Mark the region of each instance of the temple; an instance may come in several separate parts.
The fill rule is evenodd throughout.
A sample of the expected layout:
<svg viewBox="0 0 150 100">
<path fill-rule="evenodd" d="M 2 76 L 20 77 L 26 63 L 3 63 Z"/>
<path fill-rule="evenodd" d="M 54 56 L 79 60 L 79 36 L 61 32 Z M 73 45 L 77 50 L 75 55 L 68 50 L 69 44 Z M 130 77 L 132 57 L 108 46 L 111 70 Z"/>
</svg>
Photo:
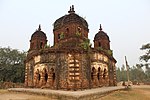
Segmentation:
<svg viewBox="0 0 150 100">
<path fill-rule="evenodd" d="M 27 87 L 42 88 L 46 88 L 60 90 L 78 90 L 95 88 L 105 86 L 116 86 L 116 61 L 113 56 L 112 50 L 110 48 L 110 41 L 109 37 L 103 30 L 101 24 L 99 31 L 95 35 L 93 42 L 94 42 L 94 47 L 91 46 L 90 41 L 88 37 L 89 30 L 88 28 L 88 24 L 86 20 L 75 13 L 74 6 L 71 6 L 67 14 L 61 17 L 54 22 L 53 26 L 54 42 L 54 46 L 47 46 L 47 36 L 42 30 L 40 24 L 38 29 L 32 34 L 30 42 L 30 48 L 29 48 L 25 62 L 25 86 Z"/>
</svg>

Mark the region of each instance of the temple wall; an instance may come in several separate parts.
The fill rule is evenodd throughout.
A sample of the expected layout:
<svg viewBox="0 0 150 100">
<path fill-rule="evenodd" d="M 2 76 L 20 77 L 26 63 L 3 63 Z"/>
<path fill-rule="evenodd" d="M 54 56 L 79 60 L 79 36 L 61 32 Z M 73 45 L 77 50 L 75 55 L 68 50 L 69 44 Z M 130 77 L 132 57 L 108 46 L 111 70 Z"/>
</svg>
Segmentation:
<svg viewBox="0 0 150 100">
<path fill-rule="evenodd" d="M 83 53 L 75 53 L 73 52 L 69 53 L 65 53 L 61 52 L 63 53 L 45 53 L 38 55 L 34 56 L 33 59 L 29 60 L 26 64 L 25 83 L 26 86 L 31 87 L 49 88 L 54 89 L 60 89 L 75 90 L 89 88 L 90 85 L 88 84 L 91 84 L 91 87 L 96 87 L 107 86 L 109 85 L 114 86 L 116 82 L 115 69 L 115 63 L 110 61 L 109 58 L 107 56 L 100 53 L 96 53 L 90 54 L 90 59 L 92 60 L 87 59 L 87 54 Z M 90 61 L 90 69 L 88 69 L 88 65 Z"/>
</svg>

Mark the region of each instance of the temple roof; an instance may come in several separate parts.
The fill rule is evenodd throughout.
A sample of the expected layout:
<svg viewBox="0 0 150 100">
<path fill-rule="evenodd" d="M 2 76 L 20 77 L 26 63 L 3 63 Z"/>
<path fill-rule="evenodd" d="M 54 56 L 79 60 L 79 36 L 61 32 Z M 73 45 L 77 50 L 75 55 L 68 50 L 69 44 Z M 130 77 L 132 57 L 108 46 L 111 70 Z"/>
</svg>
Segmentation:
<svg viewBox="0 0 150 100">
<path fill-rule="evenodd" d="M 110 41 L 109 39 L 109 35 L 108 37 L 107 33 L 105 33 L 102 29 L 101 23 L 100 25 L 100 30 L 99 28 L 100 31 L 95 35 L 94 40 L 98 40 L 103 39 Z"/>
<path fill-rule="evenodd" d="M 70 6 L 70 10 L 68 12 L 69 14 L 63 16 L 58 19 L 54 22 L 54 30 L 58 28 L 60 28 L 64 25 L 70 23 L 78 23 L 82 25 L 84 26 L 82 27 L 88 28 L 88 24 L 86 20 L 75 13 L 73 4 L 71 8 Z"/>
<path fill-rule="evenodd" d="M 32 34 L 31 39 L 32 40 L 36 38 L 42 38 L 47 39 L 46 34 L 42 31 L 41 30 L 41 26 L 39 24 L 39 28 Z"/>
</svg>

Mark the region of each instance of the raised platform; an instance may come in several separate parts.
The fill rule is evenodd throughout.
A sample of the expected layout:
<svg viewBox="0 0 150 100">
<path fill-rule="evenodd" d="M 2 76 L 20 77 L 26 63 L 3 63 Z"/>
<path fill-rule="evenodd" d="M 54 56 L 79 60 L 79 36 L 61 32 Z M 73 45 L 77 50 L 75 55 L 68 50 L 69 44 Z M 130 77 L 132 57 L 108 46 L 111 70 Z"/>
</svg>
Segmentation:
<svg viewBox="0 0 150 100">
<path fill-rule="evenodd" d="M 7 90 L 15 92 L 20 92 L 34 94 L 47 96 L 53 99 L 58 100 L 92 100 L 97 99 L 105 95 L 110 92 L 123 89 L 125 88 L 121 86 L 118 87 L 118 86 L 114 87 L 105 87 L 93 89 L 84 90 L 82 91 L 68 91 L 56 90 L 44 89 L 40 89 L 24 88 L 11 88 Z"/>
</svg>

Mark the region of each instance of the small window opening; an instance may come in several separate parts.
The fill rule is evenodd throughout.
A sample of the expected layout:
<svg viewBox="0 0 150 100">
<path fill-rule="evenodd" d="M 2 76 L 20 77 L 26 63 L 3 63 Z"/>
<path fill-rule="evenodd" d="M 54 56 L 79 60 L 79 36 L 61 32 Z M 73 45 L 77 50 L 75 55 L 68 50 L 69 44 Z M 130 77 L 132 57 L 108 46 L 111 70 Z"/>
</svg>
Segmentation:
<svg viewBox="0 0 150 100">
<path fill-rule="evenodd" d="M 40 43 L 40 47 L 42 50 L 43 44 L 43 42 Z"/>
<path fill-rule="evenodd" d="M 61 38 L 59 33 L 58 35 L 58 39 L 60 39 Z"/>
<path fill-rule="evenodd" d="M 98 46 L 101 47 L 101 43 L 99 41 Z"/>
<path fill-rule="evenodd" d="M 38 74 L 38 80 L 40 81 L 41 76 L 42 75 Z"/>
</svg>

